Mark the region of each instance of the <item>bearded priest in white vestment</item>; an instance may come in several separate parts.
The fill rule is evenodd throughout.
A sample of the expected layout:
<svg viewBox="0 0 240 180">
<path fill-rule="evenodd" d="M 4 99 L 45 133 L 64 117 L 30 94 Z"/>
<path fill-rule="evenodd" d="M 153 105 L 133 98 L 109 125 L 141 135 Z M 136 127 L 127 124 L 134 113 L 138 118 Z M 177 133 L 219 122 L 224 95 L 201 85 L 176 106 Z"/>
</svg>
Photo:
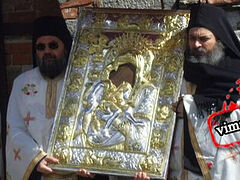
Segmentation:
<svg viewBox="0 0 240 180">
<path fill-rule="evenodd" d="M 225 103 L 228 107 L 230 103 L 239 106 L 240 92 L 239 84 L 235 83 L 240 77 L 240 43 L 229 22 L 223 9 L 206 4 L 201 4 L 192 7 L 191 12 L 190 21 L 188 27 L 188 47 L 186 51 L 184 65 L 184 78 L 186 81 L 186 88 L 187 94 L 183 98 L 183 104 L 180 105 L 185 111 L 183 119 L 178 119 L 177 124 L 172 151 L 170 163 L 170 179 L 178 180 L 183 179 L 199 180 L 203 179 L 224 180 L 238 180 L 240 176 L 240 149 L 239 145 L 240 137 L 240 131 L 229 133 L 231 129 L 235 129 L 238 125 L 234 123 L 240 120 L 240 108 L 226 112 L 222 111 Z M 209 116 L 216 112 L 220 113 L 208 121 Z M 218 128 L 227 134 L 220 135 L 217 131 Z M 222 126 L 228 123 L 233 125 L 226 128 Z"/>
<path fill-rule="evenodd" d="M 170 163 L 168 179 L 173 180 L 239 180 L 240 174 L 240 108 L 223 113 L 222 108 L 225 102 L 229 108 L 230 102 L 239 108 L 240 102 L 240 80 L 236 81 L 240 78 L 240 43 L 229 22 L 223 9 L 207 4 L 192 5 L 189 25 L 188 26 L 188 47 L 186 51 L 184 65 L 184 81 L 182 85 L 182 91 L 185 95 L 177 103 L 173 104 L 173 108 L 177 113 L 177 120 L 170 158 Z M 135 175 L 135 180 L 150 180 L 146 173 L 142 172 Z M 220 113 L 208 122 L 208 117 L 216 112 Z M 232 126 L 225 126 L 230 123 Z M 216 132 L 216 127 L 220 133 Z"/>
<path fill-rule="evenodd" d="M 47 156 L 46 153 L 47 148 L 59 96 L 61 91 L 69 53 L 71 47 L 72 39 L 63 18 L 54 16 L 50 16 L 46 17 L 41 17 L 34 22 L 34 28 L 32 45 L 33 49 L 33 57 L 35 64 L 37 67 L 22 74 L 15 79 L 9 101 L 7 115 L 7 139 L 6 146 L 7 180 L 25 180 L 32 179 L 36 180 L 41 178 L 45 174 L 51 174 L 53 170 L 47 166 L 50 163 L 58 163 L 58 160 L 53 157 Z"/>
</svg>

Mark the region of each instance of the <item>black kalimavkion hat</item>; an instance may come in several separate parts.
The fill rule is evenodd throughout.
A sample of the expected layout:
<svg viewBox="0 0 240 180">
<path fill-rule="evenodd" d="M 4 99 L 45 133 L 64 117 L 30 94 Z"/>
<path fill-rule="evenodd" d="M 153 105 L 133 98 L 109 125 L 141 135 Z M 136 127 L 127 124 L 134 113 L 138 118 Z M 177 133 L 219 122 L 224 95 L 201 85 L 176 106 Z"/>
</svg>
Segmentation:
<svg viewBox="0 0 240 180">
<path fill-rule="evenodd" d="M 33 65 L 36 66 L 36 62 L 35 55 L 36 53 L 35 44 L 38 38 L 42 36 L 46 36 L 49 35 L 58 37 L 64 44 L 69 54 L 70 48 L 71 50 L 72 39 L 71 35 L 63 18 L 59 16 L 43 16 L 45 17 L 41 17 L 35 20 L 33 26 L 32 47 L 33 61 Z"/>
<path fill-rule="evenodd" d="M 236 58 L 240 58 L 240 44 L 238 39 L 232 27 L 227 18 L 225 11 L 221 8 L 212 5 L 206 4 L 198 4 L 193 6 L 192 6 L 191 10 L 190 19 L 188 27 L 188 30 L 194 27 L 204 27 L 210 30 L 216 37 L 218 39 L 224 44 L 228 54 Z"/>
</svg>

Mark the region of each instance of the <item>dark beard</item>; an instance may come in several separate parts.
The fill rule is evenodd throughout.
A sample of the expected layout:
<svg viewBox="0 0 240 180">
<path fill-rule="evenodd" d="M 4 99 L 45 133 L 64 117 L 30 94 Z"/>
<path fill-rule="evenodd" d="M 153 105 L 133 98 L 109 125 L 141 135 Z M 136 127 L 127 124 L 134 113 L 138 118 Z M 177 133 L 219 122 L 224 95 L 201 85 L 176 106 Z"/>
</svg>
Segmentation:
<svg viewBox="0 0 240 180">
<path fill-rule="evenodd" d="M 187 49 L 188 53 L 187 60 L 193 63 L 203 63 L 213 65 L 218 65 L 221 60 L 222 60 L 225 54 L 224 51 L 224 45 L 219 41 L 218 40 L 216 44 L 213 49 L 213 50 L 207 53 L 206 54 L 205 52 L 205 49 L 201 48 L 194 50 Z M 205 54 L 203 55 L 196 55 L 196 53 L 197 51 L 205 53 Z"/>
<path fill-rule="evenodd" d="M 40 72 L 42 75 L 51 79 L 53 79 L 58 76 L 65 71 L 67 64 L 67 60 L 65 52 L 64 55 L 62 58 L 56 59 L 56 57 L 48 53 L 44 54 L 44 55 L 42 59 L 41 59 L 37 57 L 36 56 L 37 64 L 39 67 Z"/>
</svg>

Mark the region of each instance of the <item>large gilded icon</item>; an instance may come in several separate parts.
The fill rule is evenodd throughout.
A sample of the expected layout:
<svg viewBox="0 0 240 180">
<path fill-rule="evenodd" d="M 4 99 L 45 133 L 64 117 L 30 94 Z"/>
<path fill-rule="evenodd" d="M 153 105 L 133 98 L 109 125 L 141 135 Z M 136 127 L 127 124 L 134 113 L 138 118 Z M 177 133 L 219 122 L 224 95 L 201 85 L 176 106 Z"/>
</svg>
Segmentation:
<svg viewBox="0 0 240 180">
<path fill-rule="evenodd" d="M 145 171 L 152 177 L 156 177 L 162 179 L 166 178 L 166 174 L 175 120 L 175 115 L 171 109 L 171 103 L 176 101 L 179 93 L 182 76 L 183 53 L 185 46 L 184 36 L 189 14 L 184 11 L 171 12 L 159 11 L 140 11 L 133 10 L 83 9 L 78 21 L 78 26 L 64 83 L 64 87 L 61 97 L 56 116 L 48 153 L 60 160 L 60 164 L 51 166 L 54 168 L 69 171 L 74 171 L 79 168 L 85 168 L 91 172 L 124 176 L 132 176 L 139 171 Z"/>
</svg>

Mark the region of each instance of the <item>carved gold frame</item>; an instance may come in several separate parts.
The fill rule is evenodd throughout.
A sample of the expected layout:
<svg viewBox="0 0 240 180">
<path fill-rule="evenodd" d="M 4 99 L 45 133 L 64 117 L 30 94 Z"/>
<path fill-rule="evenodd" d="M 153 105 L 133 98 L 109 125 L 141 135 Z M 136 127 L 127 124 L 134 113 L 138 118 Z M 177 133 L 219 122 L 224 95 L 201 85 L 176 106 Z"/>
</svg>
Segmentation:
<svg viewBox="0 0 240 180">
<path fill-rule="evenodd" d="M 60 160 L 60 164 L 51 166 L 56 170 L 75 171 L 79 168 L 84 168 L 94 173 L 109 174 L 124 176 L 132 176 L 139 171 L 146 171 L 150 177 L 165 179 L 167 170 L 175 121 L 175 115 L 171 109 L 171 104 L 177 100 L 181 86 L 182 76 L 182 69 L 185 45 L 185 29 L 188 23 L 189 15 L 188 11 L 169 11 L 110 9 L 81 9 L 68 67 L 66 73 L 62 92 L 49 145 L 48 153 Z M 109 79 L 110 72 L 117 69 L 121 64 L 131 63 L 136 69 L 134 86 L 124 81 L 119 87 L 114 86 Z"/>
</svg>

